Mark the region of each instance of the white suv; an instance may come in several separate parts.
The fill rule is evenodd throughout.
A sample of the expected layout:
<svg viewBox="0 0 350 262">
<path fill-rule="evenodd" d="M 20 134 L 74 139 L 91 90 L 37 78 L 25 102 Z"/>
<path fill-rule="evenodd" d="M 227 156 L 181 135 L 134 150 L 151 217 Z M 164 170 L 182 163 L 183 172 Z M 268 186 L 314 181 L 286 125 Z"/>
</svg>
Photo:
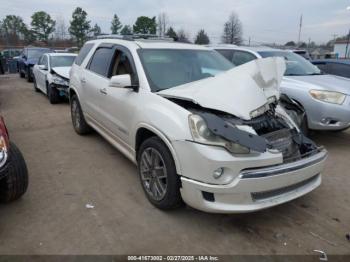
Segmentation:
<svg viewBox="0 0 350 262">
<path fill-rule="evenodd" d="M 304 195 L 319 186 L 321 182 L 321 173 L 327 154 L 326 150 L 318 147 L 303 135 L 281 107 L 277 105 L 279 94 L 278 88 L 285 69 L 285 62 L 279 58 L 260 59 L 232 69 L 232 64 L 215 51 L 202 46 L 147 39 L 123 39 L 112 36 L 87 42 L 81 50 L 72 67 L 70 77 L 70 101 L 73 126 L 78 134 L 85 134 L 94 129 L 136 164 L 143 189 L 150 202 L 160 209 L 176 208 L 184 202 L 193 207 L 204 211 L 228 213 L 253 211 L 277 205 Z"/>
</svg>

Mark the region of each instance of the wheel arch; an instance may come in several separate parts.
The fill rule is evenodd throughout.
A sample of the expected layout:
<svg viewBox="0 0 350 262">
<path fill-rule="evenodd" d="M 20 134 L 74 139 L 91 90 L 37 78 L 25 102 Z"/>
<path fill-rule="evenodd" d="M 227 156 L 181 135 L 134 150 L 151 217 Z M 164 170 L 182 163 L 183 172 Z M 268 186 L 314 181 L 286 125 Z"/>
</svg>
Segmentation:
<svg viewBox="0 0 350 262">
<path fill-rule="evenodd" d="M 142 142 L 149 138 L 153 136 L 155 136 L 159 137 L 169 150 L 173 158 L 175 165 L 177 174 L 181 176 L 181 167 L 174 148 L 173 147 L 169 139 L 165 134 L 154 127 L 150 125 L 146 124 L 141 124 L 136 128 L 134 144 L 135 152 L 135 159 L 137 163 L 137 159 L 138 151 Z"/>
</svg>

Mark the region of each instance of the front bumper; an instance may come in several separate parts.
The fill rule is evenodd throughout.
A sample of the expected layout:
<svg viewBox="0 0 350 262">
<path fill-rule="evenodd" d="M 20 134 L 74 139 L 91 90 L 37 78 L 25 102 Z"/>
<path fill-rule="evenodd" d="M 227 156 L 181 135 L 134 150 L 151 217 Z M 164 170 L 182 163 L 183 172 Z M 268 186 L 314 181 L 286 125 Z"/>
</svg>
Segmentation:
<svg viewBox="0 0 350 262">
<path fill-rule="evenodd" d="M 350 96 L 347 97 L 342 105 L 327 103 L 312 99 L 308 105 L 305 105 L 305 108 L 308 120 L 308 125 L 310 129 L 319 130 L 341 130 L 350 127 Z"/>
<path fill-rule="evenodd" d="M 239 213 L 256 211 L 284 203 L 304 195 L 318 187 L 321 183 L 321 174 L 327 155 L 327 150 L 321 150 L 316 154 L 292 163 L 279 165 L 267 163 L 273 163 L 272 156 L 265 156 L 262 154 L 254 160 L 256 162 L 244 162 L 245 160 L 231 156 L 232 160 L 229 162 L 224 159 L 217 161 L 214 159 L 203 159 L 202 163 L 198 160 L 203 156 L 195 156 L 193 150 L 188 149 L 189 154 L 193 155 L 186 160 L 180 158 L 182 173 L 181 180 L 182 184 L 181 193 L 183 200 L 190 206 L 203 211 L 217 213 Z M 237 168 L 241 168 L 235 176 L 226 184 L 224 179 L 221 184 L 215 184 L 198 178 L 212 175 L 212 170 L 218 167 L 224 167 L 225 172 L 237 172 Z M 191 163 L 201 174 L 190 174 L 187 166 L 186 161 Z M 188 145 L 196 147 L 206 147 L 202 145 Z M 213 154 L 214 157 L 221 154 Z M 195 144 L 190 142 L 186 143 Z"/>
</svg>

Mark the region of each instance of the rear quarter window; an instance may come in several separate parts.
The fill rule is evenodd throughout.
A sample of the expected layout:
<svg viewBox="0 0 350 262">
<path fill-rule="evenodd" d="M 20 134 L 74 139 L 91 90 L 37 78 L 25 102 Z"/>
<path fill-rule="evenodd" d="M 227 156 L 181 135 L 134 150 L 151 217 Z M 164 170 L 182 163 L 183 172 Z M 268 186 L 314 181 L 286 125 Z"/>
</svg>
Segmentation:
<svg viewBox="0 0 350 262">
<path fill-rule="evenodd" d="M 81 49 L 77 57 L 76 58 L 74 63 L 78 65 L 81 65 L 84 60 L 94 45 L 95 44 L 89 43 L 87 44 L 85 44 Z"/>
</svg>

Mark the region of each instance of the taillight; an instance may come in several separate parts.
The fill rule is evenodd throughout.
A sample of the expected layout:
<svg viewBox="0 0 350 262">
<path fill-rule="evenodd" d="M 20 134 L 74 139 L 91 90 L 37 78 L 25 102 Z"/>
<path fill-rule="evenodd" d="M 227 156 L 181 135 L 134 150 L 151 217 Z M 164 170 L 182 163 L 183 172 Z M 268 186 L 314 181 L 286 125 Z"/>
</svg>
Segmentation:
<svg viewBox="0 0 350 262">
<path fill-rule="evenodd" d="M 9 145 L 9 139 L 8 134 L 4 121 L 2 117 L 0 117 L 0 167 L 1 167 L 6 163 L 8 155 Z"/>
</svg>

